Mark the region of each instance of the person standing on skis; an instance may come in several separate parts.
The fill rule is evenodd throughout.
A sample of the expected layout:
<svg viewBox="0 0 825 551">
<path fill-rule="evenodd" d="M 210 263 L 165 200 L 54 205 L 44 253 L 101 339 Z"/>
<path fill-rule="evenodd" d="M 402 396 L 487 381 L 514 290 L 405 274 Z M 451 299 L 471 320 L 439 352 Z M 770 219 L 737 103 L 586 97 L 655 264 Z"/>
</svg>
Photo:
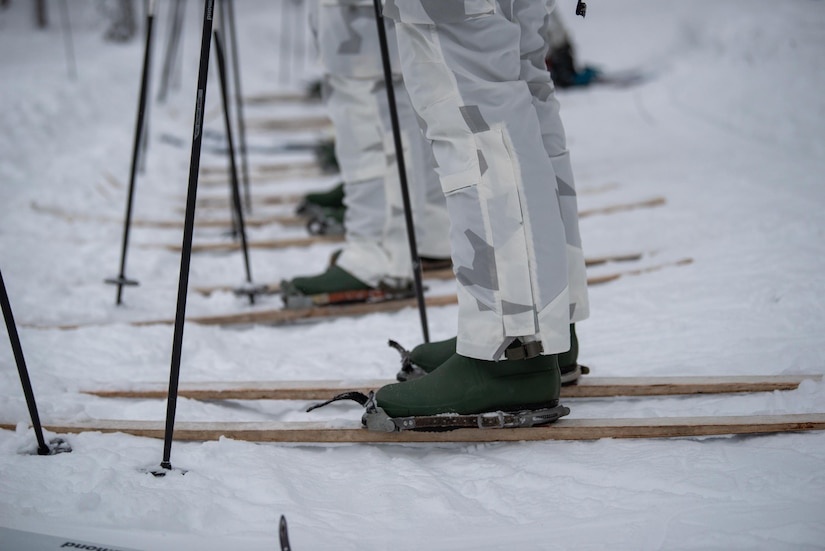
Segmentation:
<svg viewBox="0 0 825 551">
<path fill-rule="evenodd" d="M 387 0 L 383 15 L 395 22 L 402 73 L 414 108 L 432 148 L 450 216 L 452 259 L 458 286 L 459 312 L 455 352 L 428 375 L 411 381 L 384 386 L 375 393 L 375 403 L 391 417 L 434 415 L 445 413 L 467 414 L 546 408 L 558 403 L 560 388 L 559 355 L 572 350 L 571 325 L 589 317 L 584 258 L 578 225 L 577 200 L 571 163 L 552 81 L 544 63 L 548 49 L 546 28 L 556 0 Z"/>
<path fill-rule="evenodd" d="M 403 213 L 403 206 L 374 9 L 373 0 L 314 0 L 310 6 L 310 22 L 324 70 L 324 97 L 335 131 L 335 152 L 344 182 L 346 244 L 322 274 L 295 278 L 282 284 L 282 293 L 287 306 L 303 307 L 312 304 L 311 296 L 345 293 L 351 298 L 356 293 L 383 290 L 394 296 L 414 296 L 412 264 Z M 450 257 L 448 234 L 449 220 L 444 199 L 433 166 L 432 153 L 418 126 L 400 72 L 395 72 L 392 81 L 399 115 L 419 256 L 444 261 Z M 394 68 L 399 67 L 392 24 L 387 28 Z"/>
</svg>

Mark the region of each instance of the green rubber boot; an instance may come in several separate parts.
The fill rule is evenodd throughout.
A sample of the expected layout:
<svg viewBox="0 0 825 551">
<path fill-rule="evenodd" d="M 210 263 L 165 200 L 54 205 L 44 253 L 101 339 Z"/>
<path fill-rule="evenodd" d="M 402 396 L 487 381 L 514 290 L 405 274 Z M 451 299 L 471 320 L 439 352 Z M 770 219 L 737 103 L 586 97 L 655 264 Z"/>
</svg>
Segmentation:
<svg viewBox="0 0 825 551">
<path fill-rule="evenodd" d="M 410 351 L 409 358 L 412 364 L 420 368 L 427 373 L 434 371 L 439 366 L 456 353 L 457 336 L 450 339 L 422 344 L 417 346 Z"/>
<path fill-rule="evenodd" d="M 422 416 L 450 413 L 463 414 L 474 414 L 498 411 L 511 412 L 555 407 L 558 403 L 561 382 L 556 355 L 538 356 L 523 360 L 485 361 L 454 354 L 436 370 L 427 376 L 415 380 L 388 385 L 379 389 L 375 396 L 376 404 L 391 417 Z"/>
<path fill-rule="evenodd" d="M 425 373 L 421 373 L 413 369 L 409 378 L 414 378 L 417 372 L 419 376 L 433 371 L 453 355 L 456 351 L 457 337 L 449 339 L 418 345 L 409 352 L 409 359 L 413 368 L 417 367 Z M 575 324 L 570 324 L 571 348 L 566 352 L 557 355 L 563 383 L 575 382 L 581 372 L 577 362 L 579 346 L 575 330 Z M 572 374 L 572 380 L 567 380 L 567 374 Z"/>
<path fill-rule="evenodd" d="M 561 370 L 574 370 L 578 365 L 578 354 L 579 348 L 578 341 L 575 329 L 575 324 L 570 324 L 570 348 L 567 352 L 559 353 L 558 356 L 558 362 Z"/>
<path fill-rule="evenodd" d="M 320 207 L 331 208 L 344 208 L 344 185 L 342 181 L 332 188 L 326 191 L 321 192 L 309 193 L 304 197 L 304 201 L 310 204 L 316 205 Z"/>
<path fill-rule="evenodd" d="M 343 181 L 332 188 L 325 191 L 310 193 L 306 194 L 299 203 L 296 209 L 296 214 L 303 215 L 310 215 L 319 213 L 324 209 L 345 209 L 343 200 L 345 195 Z"/>
<path fill-rule="evenodd" d="M 319 144 L 315 147 L 315 156 L 322 170 L 327 173 L 338 172 L 340 169 L 335 152 L 335 143 L 333 139 Z"/>
<path fill-rule="evenodd" d="M 297 277 L 287 282 L 282 283 L 281 288 L 282 294 L 301 295 L 316 295 L 321 294 L 357 290 L 370 290 L 370 286 L 356 278 L 348 272 L 336 265 L 330 265 L 324 273 L 316 276 Z"/>
</svg>

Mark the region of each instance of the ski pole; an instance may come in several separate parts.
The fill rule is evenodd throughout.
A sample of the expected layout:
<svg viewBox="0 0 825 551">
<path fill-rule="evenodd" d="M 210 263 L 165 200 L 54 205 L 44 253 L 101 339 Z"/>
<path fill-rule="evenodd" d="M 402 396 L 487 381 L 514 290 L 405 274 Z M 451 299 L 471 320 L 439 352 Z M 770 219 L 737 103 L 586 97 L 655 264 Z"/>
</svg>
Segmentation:
<svg viewBox="0 0 825 551">
<path fill-rule="evenodd" d="M 279 539 L 280 543 L 281 551 L 291 551 L 291 548 L 288 535 L 287 521 L 284 515 L 281 515 L 279 523 Z"/>
<path fill-rule="evenodd" d="M 191 151 L 188 184 L 179 281 L 168 394 L 163 456 L 160 467 L 167 471 L 172 469 L 170 460 L 177 398 L 187 294 L 192 245 L 203 125 L 213 18 L 214 0 L 204 0 L 203 26 L 196 97 L 192 144 Z M 153 471 L 154 476 L 165 476 L 165 471 Z"/>
<path fill-rule="evenodd" d="M 1 270 L 0 273 L 0 303 L 20 378 L 38 445 L 37 455 L 51 455 L 56 453 L 72 451 L 67 443 L 60 438 L 56 438 L 51 441 L 51 447 L 45 442 L 31 382 L 26 365 L 25 360 L 7 292 Z"/>
<path fill-rule="evenodd" d="M 36 23 L 38 28 L 43 29 L 48 26 L 48 12 L 46 0 L 35 0 L 34 9 Z"/>
<path fill-rule="evenodd" d="M 215 30 L 214 35 L 217 60 L 218 64 L 221 93 L 224 109 L 224 116 L 230 165 L 230 178 L 232 194 L 232 201 L 239 232 L 244 261 L 247 285 L 234 291 L 239 294 L 247 294 L 250 304 L 254 304 L 255 295 L 263 290 L 261 288 L 257 289 L 253 286 L 245 228 L 243 209 L 240 196 L 232 130 L 229 113 L 229 103 L 223 44 L 219 31 Z"/>
<path fill-rule="evenodd" d="M 281 48 L 290 48 L 291 44 L 290 33 L 289 33 L 291 26 L 288 17 L 289 7 L 290 0 L 281 0 L 281 20 L 279 42 Z M 287 56 L 283 55 L 279 56 L 279 76 L 281 84 L 288 84 L 291 80 L 291 57 L 292 53 L 290 49 Z M 288 38 L 284 42 L 284 37 Z"/>
<path fill-rule="evenodd" d="M 182 31 L 183 16 L 183 12 L 185 8 L 185 0 L 175 0 L 174 3 L 170 3 L 169 32 L 167 37 L 166 50 L 157 99 L 160 102 L 164 102 L 168 91 L 169 83 L 173 67 L 179 50 L 180 40 L 180 35 Z"/>
<path fill-rule="evenodd" d="M 303 75 L 304 65 L 304 53 L 305 31 L 307 24 L 307 20 L 305 8 L 305 2 L 302 0 L 292 0 L 296 7 L 294 11 L 295 20 L 294 24 L 296 31 L 293 39 L 294 47 L 292 57 L 295 68 L 299 78 Z"/>
<path fill-rule="evenodd" d="M 395 148 L 407 232 L 412 262 L 415 289 L 422 328 L 424 342 L 429 342 L 429 334 L 422 278 L 420 258 L 418 254 L 412 210 L 406 173 L 398 114 L 395 97 L 386 32 L 383 20 L 381 0 L 374 0 L 374 7 L 380 46 L 383 69 Z"/>
<path fill-rule="evenodd" d="M 117 285 L 116 304 L 120 305 L 122 301 L 122 291 L 124 285 L 138 285 L 137 281 L 128 279 L 125 274 L 127 252 L 132 212 L 133 201 L 141 143 L 144 129 L 147 98 L 148 78 L 150 70 L 150 57 L 154 15 L 154 0 L 152 0 L 148 8 L 146 30 L 145 45 L 142 74 L 136 121 L 130 172 L 130 176 L 123 232 L 119 275 L 115 278 L 109 278 L 104 281 L 107 283 Z"/>
<path fill-rule="evenodd" d="M 236 113 L 238 124 L 238 134 L 240 150 L 242 179 L 244 188 L 244 196 L 246 207 L 249 213 L 252 209 L 248 157 L 248 153 L 243 105 L 239 57 L 239 50 L 237 40 L 237 30 L 234 13 L 234 0 L 221 0 L 226 7 L 228 27 L 228 35 L 231 44 L 230 51 L 232 55 L 232 63 L 236 105 Z"/>
<path fill-rule="evenodd" d="M 76 80 L 77 78 L 76 60 L 74 52 L 73 39 L 70 20 L 70 16 L 68 8 L 67 0 L 61 0 L 60 6 L 63 22 L 65 53 L 66 51 L 68 73 L 71 80 Z"/>
</svg>

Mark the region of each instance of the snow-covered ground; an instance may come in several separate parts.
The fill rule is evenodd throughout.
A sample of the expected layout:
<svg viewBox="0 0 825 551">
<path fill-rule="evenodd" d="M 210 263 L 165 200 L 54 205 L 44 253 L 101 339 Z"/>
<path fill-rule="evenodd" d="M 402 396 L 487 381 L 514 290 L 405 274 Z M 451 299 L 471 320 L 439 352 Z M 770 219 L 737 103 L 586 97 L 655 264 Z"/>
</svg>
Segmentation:
<svg viewBox="0 0 825 551">
<path fill-rule="evenodd" d="M 613 71 L 640 66 L 654 75 L 641 86 L 559 92 L 584 209 L 663 196 L 665 206 L 582 219 L 586 255 L 644 252 L 641 262 L 593 268 L 591 276 L 690 258 L 693 262 L 591 288 L 592 318 L 578 326 L 582 361 L 603 376 L 824 373 L 825 361 L 825 2 L 818 0 L 591 1 L 587 20 L 573 18 L 574 0 L 558 0 L 579 47 L 579 59 Z M 0 344 L 0 422 L 18 424 L 17 431 L 0 431 L 0 526 L 132 549 L 275 549 L 279 516 L 287 516 L 293 549 L 812 549 L 825 547 L 825 434 L 471 445 L 264 445 L 230 440 L 172 445 L 172 465 L 188 473 L 156 478 L 142 471 L 161 463 L 162 441 L 115 434 L 68 435 L 73 453 L 45 457 L 29 454 L 36 444 L 10 346 Z M 174 317 L 180 256 L 156 245 L 181 243 L 181 229 L 133 228 L 126 273 L 141 285 L 124 289 L 124 305 L 115 307 L 115 288 L 102 282 L 117 272 L 143 48 L 141 39 L 118 45 L 102 40 L 107 24 L 96 0 L 69 2 L 78 77 L 69 79 L 57 1 L 52 3 L 52 27 L 34 30 L 30 2 L 15 0 L 0 15 L 0 266 L 11 299 L 42 420 L 164 419 L 166 401 L 102 399 L 79 393 L 85 387 L 168 380 L 173 331 L 171 325 L 131 326 L 125 321 Z M 392 377 L 399 364 L 387 338 L 411 345 L 420 341 L 418 314 L 413 310 L 298 326 L 227 328 L 186 325 L 180 381 Z M 180 85 L 163 104 L 154 101 L 165 43 L 168 1 L 159 3 L 146 171 L 137 180 L 135 220 L 183 220 L 202 9 L 201 2 L 189 2 Z M 299 25 L 281 25 L 281 3 L 264 0 L 236 2 L 245 95 L 299 88 L 318 71 L 284 37 L 302 37 Z M 823 412 L 825 383 L 805 382 L 797 391 L 755 395 L 569 401 L 574 418 Z M 178 421 L 358 419 L 358 406 L 340 405 L 306 415 L 303 402 L 213 403 L 179 400 Z M 252 250 L 252 274 L 261 283 L 322 270 L 333 245 L 302 249 Z M 239 284 L 245 279 L 240 253 L 192 255 L 190 285 Z M 249 310 L 247 303 L 228 292 L 205 297 L 191 292 L 186 310 L 191 315 Z M 322 189 L 337 180 L 331 176 L 252 184 L 254 195 Z M 321 105 L 246 105 L 249 119 L 324 113 Z M 435 340 L 454 335 L 456 307 L 429 310 L 431 334 Z M 219 92 L 212 64 L 206 128 L 221 131 Z M 250 240 L 302 235 L 301 229 L 270 226 L 250 229 Z M 249 133 L 250 143 L 266 146 L 315 135 Z M 226 241 L 218 229 L 196 229 L 195 244 Z M 204 176 L 198 197 L 228 195 Z M 201 166 L 224 167 L 226 158 L 204 151 Z M 254 214 L 290 213 L 285 207 L 259 206 Z M 280 299 L 270 296 L 254 308 L 277 307 Z M 95 323 L 75 330 L 53 329 L 53 325 Z M 198 217 L 226 217 L 228 212 L 201 210 Z M 178 148 L 162 140 L 164 133 L 184 140 Z M 273 157 L 254 156 L 252 166 L 275 162 Z"/>
</svg>

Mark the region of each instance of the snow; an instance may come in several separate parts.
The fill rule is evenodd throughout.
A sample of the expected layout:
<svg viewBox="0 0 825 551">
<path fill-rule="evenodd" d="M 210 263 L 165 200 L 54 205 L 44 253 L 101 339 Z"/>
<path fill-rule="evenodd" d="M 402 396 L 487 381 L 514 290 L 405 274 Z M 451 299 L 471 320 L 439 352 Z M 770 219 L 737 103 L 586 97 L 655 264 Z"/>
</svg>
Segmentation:
<svg viewBox="0 0 825 551">
<path fill-rule="evenodd" d="M 293 549 L 822 549 L 825 541 L 825 433 L 764 436 L 468 445 L 307 445 L 261 444 L 230 440 L 172 445 L 173 472 L 161 479 L 145 473 L 161 464 L 163 441 L 116 434 L 65 434 L 73 453 L 39 456 L 10 346 L 0 344 L 0 422 L 17 424 L 17 431 L 0 430 L 0 526 L 132 549 L 277 549 L 279 517 L 287 516 Z M 614 71 L 640 66 L 654 75 L 638 87 L 559 91 L 583 209 L 663 196 L 664 206 L 581 219 L 587 256 L 643 251 L 642 261 L 590 269 L 596 275 L 690 258 L 694 261 L 591 288 L 592 318 L 578 326 L 582 360 L 600 376 L 825 373 L 825 94 L 825 3 L 820 0 L 592 1 L 586 20 L 573 18 L 573 1 L 559 5 L 574 34 L 580 60 Z M 117 274 L 143 48 L 141 39 L 117 45 L 102 40 L 107 24 L 98 1 L 70 3 L 78 78 L 69 79 L 57 6 L 49 30 L 34 30 L 29 4 L 19 1 L 0 11 L 0 126 L 0 259 L 42 420 L 165 419 L 166 401 L 103 399 L 80 393 L 85 388 L 168 380 L 173 331 L 171 325 L 131 326 L 128 321 L 174 317 L 181 256 L 156 245 L 180 245 L 182 230 L 133 227 L 126 273 L 141 285 L 124 289 L 124 305 L 114 306 L 115 288 L 102 281 Z M 392 377 L 399 364 L 387 338 L 412 346 L 422 338 L 417 314 L 411 310 L 299 326 L 224 328 L 186 324 L 180 381 Z M 189 2 L 180 84 L 163 103 L 151 102 L 146 170 L 137 180 L 134 219 L 183 220 L 203 4 Z M 278 36 L 302 37 L 299 18 L 274 1 L 236 2 L 245 95 L 299 89 L 318 73 L 309 53 Z M 824 411 L 825 383 L 808 381 L 795 391 L 752 395 L 569 401 L 574 418 L 805 413 Z M 361 416 L 357 406 L 337 405 L 306 415 L 304 402 L 202 402 L 180 399 L 177 421 L 352 420 Z M 322 270 L 334 245 L 250 252 L 254 281 L 269 282 Z M 192 255 L 190 286 L 243 283 L 245 276 L 240 253 Z M 261 298 L 253 308 L 227 291 L 206 297 L 190 291 L 186 313 L 198 315 L 277 307 L 278 297 Z M 323 189 L 337 181 L 335 175 L 253 184 L 252 195 Z M 246 105 L 249 119 L 324 113 L 322 105 Z M 455 306 L 428 310 L 433 340 L 455 335 Z M 223 129 L 214 63 L 207 95 L 207 130 Z M 157 84 L 165 43 L 167 4 L 160 2 L 154 54 Z M 300 235 L 302 230 L 274 225 L 249 229 L 250 240 Z M 271 145 L 318 135 L 250 132 L 250 143 Z M 198 196 L 226 197 L 226 186 L 202 178 Z M 196 229 L 195 244 L 226 241 L 218 229 Z M 201 166 L 224 167 L 225 158 L 204 151 Z M 256 207 L 255 214 L 290 213 L 285 206 Z M 184 138 L 184 148 L 161 142 L 163 133 Z M 227 212 L 202 209 L 198 217 L 227 217 Z M 272 163 L 275 157 L 258 155 L 251 164 Z M 54 328 L 64 324 L 92 324 L 68 331 Z M 308 160 L 309 153 L 278 157 Z"/>
</svg>

